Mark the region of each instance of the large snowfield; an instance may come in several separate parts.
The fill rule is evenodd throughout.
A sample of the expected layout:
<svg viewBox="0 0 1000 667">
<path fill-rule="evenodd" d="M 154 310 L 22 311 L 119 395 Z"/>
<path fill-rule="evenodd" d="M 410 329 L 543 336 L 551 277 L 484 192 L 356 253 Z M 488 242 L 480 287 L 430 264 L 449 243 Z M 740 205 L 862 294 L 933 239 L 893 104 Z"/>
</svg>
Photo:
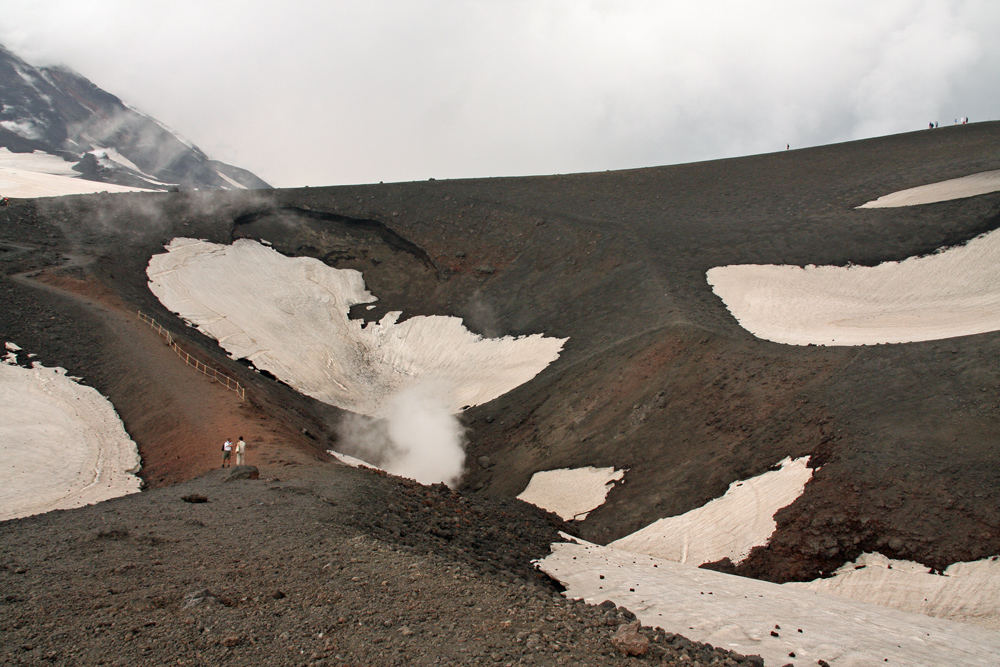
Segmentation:
<svg viewBox="0 0 1000 667">
<path fill-rule="evenodd" d="M 641 553 L 695 566 L 728 558 L 735 564 L 742 562 L 754 547 L 765 545 L 776 527 L 773 517 L 778 510 L 792 503 L 802 494 L 805 484 L 811 479 L 813 471 L 807 467 L 808 457 L 793 460 L 786 459 L 779 463 L 777 469 L 747 480 L 733 482 L 723 496 L 682 515 L 661 519 L 642 529 L 613 542 L 608 546 L 627 551 Z"/>
</svg>

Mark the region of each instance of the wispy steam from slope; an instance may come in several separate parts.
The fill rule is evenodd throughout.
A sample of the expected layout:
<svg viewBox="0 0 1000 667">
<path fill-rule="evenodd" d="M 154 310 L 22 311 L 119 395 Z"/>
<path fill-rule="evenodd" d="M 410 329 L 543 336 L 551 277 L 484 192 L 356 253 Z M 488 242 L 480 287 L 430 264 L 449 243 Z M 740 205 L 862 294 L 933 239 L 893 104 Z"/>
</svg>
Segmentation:
<svg viewBox="0 0 1000 667">
<path fill-rule="evenodd" d="M 353 413 L 346 416 L 338 428 L 342 450 L 370 462 L 391 473 L 411 478 L 426 484 L 441 482 L 453 487 L 460 478 L 464 462 L 464 429 L 450 409 L 450 389 L 444 381 L 432 379 L 422 379 L 406 387 L 386 400 L 383 420 Z"/>
</svg>

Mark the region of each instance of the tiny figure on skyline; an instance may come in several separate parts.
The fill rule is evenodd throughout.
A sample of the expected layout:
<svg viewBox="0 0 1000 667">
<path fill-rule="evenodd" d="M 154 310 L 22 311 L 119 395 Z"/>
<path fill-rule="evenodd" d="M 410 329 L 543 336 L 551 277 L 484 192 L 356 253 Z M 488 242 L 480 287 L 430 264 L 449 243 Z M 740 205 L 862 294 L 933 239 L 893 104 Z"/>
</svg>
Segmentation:
<svg viewBox="0 0 1000 667">
<path fill-rule="evenodd" d="M 238 466 L 244 465 L 245 459 L 244 457 L 245 453 L 246 444 L 241 434 L 238 440 L 236 447 L 236 461 Z"/>
<path fill-rule="evenodd" d="M 222 447 L 223 457 L 222 466 L 223 468 L 227 467 L 227 463 L 231 467 L 230 459 L 233 446 L 231 439 L 227 438 L 225 442 Z"/>
</svg>

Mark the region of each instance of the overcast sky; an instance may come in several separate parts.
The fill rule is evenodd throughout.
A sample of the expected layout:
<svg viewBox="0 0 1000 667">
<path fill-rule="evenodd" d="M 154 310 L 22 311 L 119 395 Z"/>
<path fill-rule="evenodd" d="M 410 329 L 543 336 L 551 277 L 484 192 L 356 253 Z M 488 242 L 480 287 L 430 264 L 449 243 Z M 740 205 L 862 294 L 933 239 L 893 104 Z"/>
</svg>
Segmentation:
<svg viewBox="0 0 1000 667">
<path fill-rule="evenodd" d="M 131 0 L 0 0 L 0 42 L 33 64 L 66 64 L 132 105 L 173 127 L 213 157 L 250 169 L 276 186 L 288 186 L 575 172 L 659 165 L 759 153 L 920 129 L 933 119 L 944 125 L 963 115 L 975 121 L 1000 118 L 1000 4 L 997 0 L 939 1 L 901 0 L 721 0 L 698 3 L 663 0 L 419 0 L 338 2 L 334 0 L 174 0 L 156 3 Z"/>
</svg>

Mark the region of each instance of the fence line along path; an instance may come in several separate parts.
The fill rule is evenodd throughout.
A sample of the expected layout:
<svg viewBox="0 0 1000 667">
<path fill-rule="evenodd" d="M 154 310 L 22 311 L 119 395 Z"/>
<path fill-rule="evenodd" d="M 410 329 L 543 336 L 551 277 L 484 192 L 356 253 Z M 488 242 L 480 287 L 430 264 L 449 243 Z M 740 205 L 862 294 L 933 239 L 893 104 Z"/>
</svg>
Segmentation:
<svg viewBox="0 0 1000 667">
<path fill-rule="evenodd" d="M 165 338 L 165 341 L 185 363 L 210 378 L 222 384 L 228 389 L 236 392 L 243 402 L 246 398 L 246 389 L 233 378 L 215 369 L 208 366 L 191 355 L 179 346 L 170 332 L 159 324 L 153 318 L 146 315 L 141 310 L 137 313 L 141 320 L 149 325 Z"/>
</svg>

